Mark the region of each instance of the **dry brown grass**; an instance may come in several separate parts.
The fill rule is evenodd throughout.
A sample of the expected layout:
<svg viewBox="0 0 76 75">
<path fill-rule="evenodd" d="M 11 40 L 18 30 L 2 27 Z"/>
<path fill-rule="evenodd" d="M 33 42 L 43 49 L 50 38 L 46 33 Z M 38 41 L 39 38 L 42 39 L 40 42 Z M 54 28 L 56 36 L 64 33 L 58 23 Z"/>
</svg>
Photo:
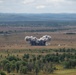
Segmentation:
<svg viewBox="0 0 76 75">
<path fill-rule="evenodd" d="M 65 48 L 63 47 L 68 48 L 76 48 L 76 35 L 68 35 L 62 32 L 24 32 L 20 33 L 15 33 L 8 35 L 0 35 L 0 49 L 29 49 L 42 48 Z M 25 36 L 30 35 L 31 36 L 35 36 L 39 38 L 40 37 L 44 35 L 46 35 L 46 34 L 51 36 L 52 38 L 52 40 L 50 42 L 50 46 L 30 46 L 30 44 L 28 44 L 28 43 L 24 41 Z M 61 44 L 60 45 L 60 46 L 57 45 Z"/>
<path fill-rule="evenodd" d="M 31 49 L 40 48 L 38 49 L 43 48 L 65 48 L 63 47 L 68 48 L 76 48 L 76 34 L 70 35 L 65 34 L 65 32 L 75 32 L 76 30 L 76 26 L 68 26 L 60 27 L 63 29 L 70 28 L 70 30 L 65 30 L 57 32 L 22 32 L 25 30 L 39 30 L 44 29 L 42 30 L 47 29 L 58 29 L 58 27 L 14 27 L 8 26 L 10 27 L 0 27 L 0 31 L 11 31 L 9 30 L 13 31 L 17 30 L 15 31 L 20 31 L 20 34 L 19 32 L 17 33 L 12 33 L 9 35 L 1 35 L 0 33 L 0 49 Z M 26 35 L 31 36 L 35 36 L 39 38 L 40 37 L 44 35 L 49 35 L 53 38 L 52 39 L 50 42 L 50 46 L 31 46 L 26 42 L 24 40 L 25 36 L 28 36 Z M 60 43 L 60 47 L 59 45 Z"/>
</svg>

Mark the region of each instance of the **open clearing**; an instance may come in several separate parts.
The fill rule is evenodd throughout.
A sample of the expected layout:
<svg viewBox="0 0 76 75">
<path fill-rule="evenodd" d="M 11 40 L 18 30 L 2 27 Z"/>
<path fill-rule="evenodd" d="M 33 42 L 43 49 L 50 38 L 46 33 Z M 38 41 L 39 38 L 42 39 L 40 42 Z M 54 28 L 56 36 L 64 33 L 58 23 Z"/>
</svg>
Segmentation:
<svg viewBox="0 0 76 75">
<path fill-rule="evenodd" d="M 69 70 L 63 70 L 57 71 L 53 74 L 49 74 L 52 75 L 76 75 L 76 70 L 75 69 L 71 69 Z"/>
<path fill-rule="evenodd" d="M 24 54 L 37 55 L 44 55 L 54 53 L 56 52 L 52 52 L 52 50 L 49 51 L 49 49 L 53 49 L 68 48 L 75 48 L 76 50 L 76 34 L 66 34 L 66 32 L 74 32 L 76 31 L 76 27 L 69 27 L 70 28 L 71 28 L 70 30 L 66 30 L 53 32 L 49 31 L 50 32 L 44 31 L 46 32 L 40 31 L 42 32 L 28 32 L 24 30 L 28 29 L 27 30 L 32 28 L 30 26 L 30 28 L 28 27 L 24 28 L 20 27 L 22 28 L 16 28 L 16 26 L 14 30 L 13 27 L 9 28 L 5 27 L 4 28 L 0 28 L 1 29 L 3 30 L 0 30 L 5 32 L 10 30 L 8 29 L 13 30 L 11 31 L 13 32 L 8 34 L 0 34 L 0 56 L 1 54 L 2 58 L 0 58 L 1 60 L 8 56 L 8 54 L 10 55 L 14 55 L 19 57 L 20 59 Z M 29 46 L 31 45 L 24 40 L 25 36 L 34 36 L 39 38 L 43 36 L 44 35 L 50 35 L 52 38 L 52 40 L 48 42 L 51 44 L 48 46 Z M 61 65 L 57 66 L 59 65 L 56 65 L 58 69 L 59 70 L 56 70 L 53 74 L 49 74 L 41 72 L 40 71 L 39 75 L 76 75 L 76 69 L 63 69 Z M 41 29 L 46 30 L 46 27 L 36 29 L 38 28 L 34 27 L 33 26 L 32 30 L 39 30 Z M 11 73 L 6 75 L 15 75 L 13 74 L 18 75 L 20 74 Z M 18 31 L 14 32 L 13 31 L 15 31 L 16 30 L 17 30 L 19 31 L 17 32 Z M 47 30 L 49 29 L 47 26 Z M 44 51 L 40 51 L 43 49 Z M 51 26 L 50 29 L 52 29 Z M 69 28 L 68 27 L 64 27 L 67 28 Z M 46 48 L 47 51 L 45 51 Z M 33 75 L 35 74 L 30 74 Z M 28 75 L 30 75 L 29 73 Z M 38 50 L 35 50 L 36 49 Z"/>
<path fill-rule="evenodd" d="M 76 48 L 76 34 L 73 34 L 69 35 L 71 34 L 66 34 L 63 32 L 24 32 L 20 33 L 14 33 L 7 35 L 0 35 L 0 49 L 29 49 L 42 48 Z M 40 37 L 44 35 L 49 35 L 53 38 L 52 39 L 49 43 L 51 44 L 48 46 L 30 46 L 30 44 L 29 44 L 24 40 L 25 36 L 35 36 L 39 38 Z"/>
</svg>

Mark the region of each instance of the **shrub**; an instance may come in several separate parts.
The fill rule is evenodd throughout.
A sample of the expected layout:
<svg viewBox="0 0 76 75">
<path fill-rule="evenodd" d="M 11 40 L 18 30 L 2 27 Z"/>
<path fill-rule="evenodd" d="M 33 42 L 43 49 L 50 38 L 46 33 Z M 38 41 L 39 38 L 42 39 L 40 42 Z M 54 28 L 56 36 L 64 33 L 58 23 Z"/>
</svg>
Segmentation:
<svg viewBox="0 0 76 75">
<path fill-rule="evenodd" d="M 0 70 L 0 75 L 6 75 L 5 72 L 1 71 Z"/>
</svg>

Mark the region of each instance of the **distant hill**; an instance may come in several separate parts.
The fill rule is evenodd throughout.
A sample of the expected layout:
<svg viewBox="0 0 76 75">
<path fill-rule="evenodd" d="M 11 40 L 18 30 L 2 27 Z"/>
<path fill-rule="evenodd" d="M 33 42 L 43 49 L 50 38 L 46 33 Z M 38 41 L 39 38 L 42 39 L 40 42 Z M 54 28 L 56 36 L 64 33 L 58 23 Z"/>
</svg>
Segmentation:
<svg viewBox="0 0 76 75">
<path fill-rule="evenodd" d="M 45 21 L 58 20 L 76 20 L 76 14 L 19 14 L 5 13 L 0 13 L 0 21 Z"/>
</svg>

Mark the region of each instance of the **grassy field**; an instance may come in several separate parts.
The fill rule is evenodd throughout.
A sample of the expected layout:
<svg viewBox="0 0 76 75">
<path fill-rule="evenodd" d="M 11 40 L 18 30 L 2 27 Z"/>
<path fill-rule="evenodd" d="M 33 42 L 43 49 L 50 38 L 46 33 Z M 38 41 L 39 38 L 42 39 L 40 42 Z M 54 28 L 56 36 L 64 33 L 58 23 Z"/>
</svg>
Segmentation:
<svg viewBox="0 0 76 75">
<path fill-rule="evenodd" d="M 76 70 L 75 69 L 71 69 L 69 70 L 61 70 L 57 71 L 53 74 L 49 74 L 52 75 L 76 75 Z"/>
<path fill-rule="evenodd" d="M 25 27 L 21 26 L 23 27 L 19 26 L 20 27 L 16 26 L 18 27 L 14 26 L 15 27 L 11 26 L 0 26 L 0 32 L 3 32 L 1 33 L 0 34 L 0 49 L 28 49 L 43 48 L 65 48 L 63 47 L 68 48 L 76 48 L 76 34 L 67 34 L 65 33 L 70 33 L 71 32 L 75 33 L 76 29 L 76 26 L 72 26 L 66 25 L 67 26 L 63 25 L 65 26 L 58 26 L 54 27 L 50 26 L 45 27 L 47 26 L 35 27 L 31 26 L 33 27 L 23 26 Z M 35 47 L 37 46 L 33 47 L 31 46 L 24 40 L 25 36 L 34 36 L 39 38 L 43 36 L 44 35 L 49 35 L 53 38 L 51 39 L 53 40 L 49 41 L 50 45 L 45 47 L 37 47 L 39 46 Z"/>
<path fill-rule="evenodd" d="M 43 73 L 43 72 L 40 72 L 38 75 L 76 75 L 76 70 L 75 69 L 70 69 L 70 70 L 59 70 L 54 72 L 53 74 Z M 22 74 L 11 73 L 9 74 L 7 73 L 7 75 L 13 75 L 13 74 L 16 74 L 16 75 L 22 75 Z M 32 73 L 30 74 L 30 73 L 28 75 L 36 75 Z M 25 75 L 27 75 L 26 73 Z M 23 75 L 24 75 L 24 74 Z"/>
<path fill-rule="evenodd" d="M 24 54 L 37 55 L 44 55 L 48 54 L 55 53 L 52 49 L 68 48 L 70 48 L 68 49 L 75 48 L 76 50 L 76 34 L 66 34 L 66 32 L 75 32 L 75 31 L 74 27 L 69 27 L 70 29 L 71 30 L 66 30 L 54 32 L 27 32 L 23 31 L 27 29 L 31 30 L 30 29 L 29 27 L 21 28 L 23 27 L 17 28 L 15 27 L 14 29 L 11 27 L 10 27 L 12 31 L 15 30 L 18 30 L 18 32 L 16 32 L 9 34 L 0 34 L 0 60 L 4 59 L 5 58 L 9 55 L 14 55 L 19 57 L 20 59 Z M 42 36 L 45 35 L 50 35 L 52 38 L 52 40 L 48 42 L 51 44 L 48 46 L 30 46 L 30 44 L 29 44 L 24 40 L 25 36 L 35 36 L 39 38 Z M 56 66 L 58 70 L 54 70 L 56 71 L 52 74 L 48 74 L 44 72 L 40 72 L 39 75 L 76 75 L 76 69 L 64 69 L 62 66 L 62 65 L 57 64 Z M 41 28 L 39 27 L 38 29 L 35 27 L 36 28 L 32 27 L 33 30 L 39 30 L 43 29 L 44 30 L 46 29 L 45 27 Z M 9 31 L 7 27 L 5 28 L 0 28 L 1 29 L 3 29 L 0 31 Z M 7 72 L 7 75 L 13 75 L 15 74 L 13 73 L 8 74 Z M 30 74 L 30 73 L 28 75 L 36 75 L 32 73 Z M 47 26 L 47 31 L 49 28 Z M 53 28 L 49 27 L 51 28 L 50 29 L 55 29 Z M 19 75 L 21 74 L 16 74 L 15 75 Z M 68 26 L 66 27 L 64 28 L 68 28 Z"/>
<path fill-rule="evenodd" d="M 0 49 L 29 49 L 33 48 L 31 49 L 40 48 L 65 48 L 63 47 L 68 48 L 76 48 L 76 35 L 74 34 L 71 35 L 63 33 L 64 32 L 24 32 L 20 33 L 15 33 L 8 35 L 0 35 Z M 25 36 L 30 35 L 31 36 L 35 36 L 39 38 L 40 37 L 44 35 L 46 35 L 46 34 L 51 36 L 52 38 L 53 39 L 49 42 L 50 44 L 51 45 L 44 47 L 46 46 L 42 47 L 44 46 L 40 47 L 42 46 L 30 46 L 30 44 L 29 44 L 24 40 Z"/>
</svg>

